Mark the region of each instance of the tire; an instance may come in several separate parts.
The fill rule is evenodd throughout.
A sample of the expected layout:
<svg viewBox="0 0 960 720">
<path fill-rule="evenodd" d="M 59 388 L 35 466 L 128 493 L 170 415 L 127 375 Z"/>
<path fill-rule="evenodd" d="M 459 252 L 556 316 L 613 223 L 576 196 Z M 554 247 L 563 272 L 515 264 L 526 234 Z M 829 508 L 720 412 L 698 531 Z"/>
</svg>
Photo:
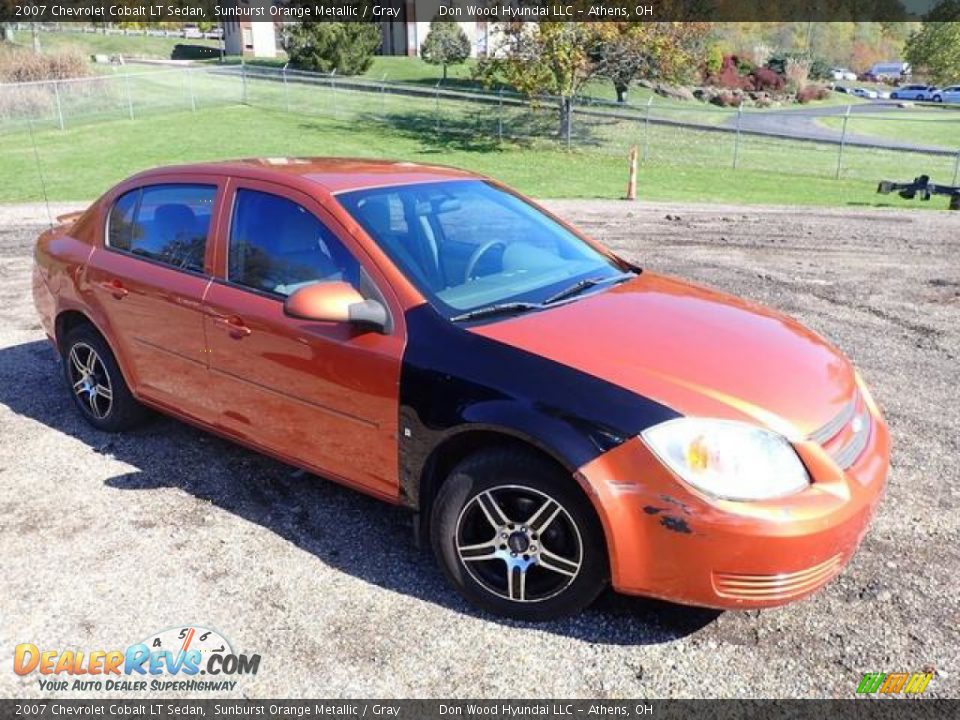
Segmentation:
<svg viewBox="0 0 960 720">
<path fill-rule="evenodd" d="M 134 398 L 107 343 L 92 325 L 84 324 L 73 328 L 65 335 L 61 348 L 64 378 L 76 406 L 86 421 L 97 429 L 112 432 L 118 432 L 131 429 L 143 423 L 149 415 L 149 411 Z"/>
<path fill-rule="evenodd" d="M 898 96 L 898 94 L 896 92 L 892 92 L 890 95 L 890 99 L 894 99 L 893 100 L 899 99 Z"/>
<path fill-rule="evenodd" d="M 920 94 L 916 96 L 916 101 L 921 102 L 925 101 L 925 96 L 922 94 Z"/>
<path fill-rule="evenodd" d="M 530 452 L 512 447 L 482 451 L 467 458 L 456 466 L 441 487 L 432 508 L 430 532 L 432 548 L 449 582 L 472 604 L 491 613 L 526 621 L 547 621 L 574 614 L 590 605 L 607 584 L 609 571 L 603 531 L 594 510 L 572 478 Z"/>
<path fill-rule="evenodd" d="M 937 95 L 933 96 L 932 101 L 936 103 L 942 103 L 943 100 L 941 95 Z"/>
</svg>

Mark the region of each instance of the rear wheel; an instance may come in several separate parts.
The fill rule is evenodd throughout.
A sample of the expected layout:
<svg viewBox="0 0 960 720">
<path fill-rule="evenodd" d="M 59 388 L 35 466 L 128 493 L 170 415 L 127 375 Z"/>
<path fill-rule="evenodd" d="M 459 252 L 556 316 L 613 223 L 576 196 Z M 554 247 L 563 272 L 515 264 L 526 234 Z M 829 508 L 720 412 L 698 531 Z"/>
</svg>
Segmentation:
<svg viewBox="0 0 960 720">
<path fill-rule="evenodd" d="M 608 573 L 603 533 L 593 509 L 569 476 L 533 454 L 521 450 L 505 449 L 479 452 L 458 464 L 442 487 L 432 508 L 431 539 L 434 551 L 450 582 L 471 603 L 490 612 L 524 620 L 547 620 L 575 613 L 587 607 L 605 586 Z"/>
<path fill-rule="evenodd" d="M 942 96 L 940 95 L 934 95 L 932 99 L 934 101 L 932 102 L 941 103 L 942 101 Z"/>
<path fill-rule="evenodd" d="M 148 411 L 133 397 L 110 349 L 99 333 L 91 325 L 85 324 L 71 329 L 66 335 L 62 344 L 62 355 L 64 376 L 73 399 L 85 420 L 98 429 L 115 432 L 130 429 L 142 423 L 148 415 Z"/>
</svg>

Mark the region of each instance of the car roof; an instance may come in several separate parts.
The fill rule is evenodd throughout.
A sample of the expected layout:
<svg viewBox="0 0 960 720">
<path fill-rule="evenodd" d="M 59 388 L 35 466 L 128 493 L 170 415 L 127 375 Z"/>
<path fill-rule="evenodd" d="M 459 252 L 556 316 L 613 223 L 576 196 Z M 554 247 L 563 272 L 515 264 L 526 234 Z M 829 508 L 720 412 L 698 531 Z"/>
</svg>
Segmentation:
<svg viewBox="0 0 960 720">
<path fill-rule="evenodd" d="M 305 183 L 317 185 L 332 193 L 369 188 L 463 179 L 477 179 L 481 176 L 455 168 L 401 161 L 376 160 L 356 158 L 306 157 L 263 157 L 156 168 L 136 175 L 139 180 L 173 174 L 202 174 L 231 175 L 286 184 L 301 185 Z M 289 183 L 295 177 L 297 182 Z"/>
</svg>

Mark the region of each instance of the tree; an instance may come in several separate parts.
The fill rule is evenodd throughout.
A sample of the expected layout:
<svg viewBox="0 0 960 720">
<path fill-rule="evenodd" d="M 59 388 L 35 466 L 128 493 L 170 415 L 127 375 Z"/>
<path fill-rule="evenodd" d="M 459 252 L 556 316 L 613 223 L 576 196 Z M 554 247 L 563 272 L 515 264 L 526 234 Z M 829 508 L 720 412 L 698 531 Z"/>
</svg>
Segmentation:
<svg viewBox="0 0 960 720">
<path fill-rule="evenodd" d="M 594 57 L 597 73 L 613 81 L 618 102 L 625 102 L 627 90 L 632 82 L 638 78 L 657 79 L 667 82 L 684 82 L 707 60 L 706 42 L 712 24 L 704 22 L 595 22 L 596 38 Z"/>
<path fill-rule="evenodd" d="M 285 48 L 293 64 L 303 69 L 320 72 L 334 72 L 344 75 L 353 75 L 362 73 L 370 67 L 375 52 L 382 40 L 378 24 L 359 22 L 306 22 L 293 25 L 287 32 L 285 38 Z"/>
<path fill-rule="evenodd" d="M 431 22 L 429 31 L 420 49 L 422 59 L 429 64 L 442 65 L 443 71 L 443 80 L 447 79 L 448 66 L 462 63 L 470 56 L 471 46 L 466 35 L 458 23 L 435 20 Z"/>
<path fill-rule="evenodd" d="M 0 43 L 5 42 L 14 42 L 17 23 L 5 21 L 0 23 Z M 9 19 L 14 18 L 14 11 L 15 4 L 14 0 L 0 0 L 0 18 Z"/>
<path fill-rule="evenodd" d="M 933 82 L 944 84 L 953 82 L 960 74 L 960 22 L 951 22 L 946 20 L 960 20 L 960 0 L 946 0 L 926 17 L 920 29 L 908 38 L 905 49 L 906 60 L 912 65 L 914 70 L 924 69 Z"/>
<path fill-rule="evenodd" d="M 498 83 L 512 87 L 524 94 L 533 97 L 544 95 L 552 96 L 558 106 L 561 135 L 569 135 L 573 99 L 580 94 L 585 84 L 596 73 L 596 64 L 591 57 L 597 42 L 596 23 L 543 21 L 535 23 L 525 22 L 508 22 L 499 27 L 499 46 L 478 64 L 475 75 L 488 86 Z"/>
</svg>

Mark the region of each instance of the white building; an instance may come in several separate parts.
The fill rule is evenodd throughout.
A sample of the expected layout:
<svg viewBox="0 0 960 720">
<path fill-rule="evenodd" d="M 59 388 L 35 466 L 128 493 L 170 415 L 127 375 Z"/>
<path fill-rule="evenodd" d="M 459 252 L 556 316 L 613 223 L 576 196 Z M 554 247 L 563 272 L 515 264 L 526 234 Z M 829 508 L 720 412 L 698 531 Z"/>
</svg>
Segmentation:
<svg viewBox="0 0 960 720">
<path fill-rule="evenodd" d="M 874 64 L 869 70 L 869 74 L 879 78 L 889 78 L 898 79 L 911 74 L 911 67 L 909 63 L 898 61 L 893 61 L 889 62 L 883 62 Z"/>
<path fill-rule="evenodd" d="M 436 15 L 439 2 L 435 0 L 389 0 L 388 4 L 398 11 L 396 19 L 380 22 L 383 39 L 378 55 L 404 55 L 414 57 L 419 56 L 421 46 L 429 31 L 430 23 Z M 487 54 L 490 44 L 490 33 L 493 23 L 477 21 L 457 21 L 471 43 L 471 57 L 482 57 Z"/>
<path fill-rule="evenodd" d="M 377 53 L 381 55 L 405 56 L 416 57 L 429 31 L 429 26 L 437 11 L 439 0 L 384 0 L 381 5 L 391 7 L 395 12 L 393 19 L 377 22 L 381 29 L 382 43 Z M 223 20 L 225 54 L 269 58 L 276 57 L 282 46 L 282 22 L 239 20 Z M 487 54 L 490 43 L 490 34 L 493 23 L 473 21 L 456 22 L 464 31 L 471 44 L 471 57 L 482 57 Z M 283 0 L 234 0 L 233 6 L 243 9 L 283 4 Z"/>
<path fill-rule="evenodd" d="M 270 21 L 224 20 L 222 24 L 224 33 L 224 50 L 227 55 L 238 55 L 252 57 L 271 58 L 276 57 L 281 46 L 280 24 Z M 228 7 L 235 7 L 241 11 L 259 7 L 266 8 L 276 3 L 271 0 L 234 0 Z"/>
</svg>

